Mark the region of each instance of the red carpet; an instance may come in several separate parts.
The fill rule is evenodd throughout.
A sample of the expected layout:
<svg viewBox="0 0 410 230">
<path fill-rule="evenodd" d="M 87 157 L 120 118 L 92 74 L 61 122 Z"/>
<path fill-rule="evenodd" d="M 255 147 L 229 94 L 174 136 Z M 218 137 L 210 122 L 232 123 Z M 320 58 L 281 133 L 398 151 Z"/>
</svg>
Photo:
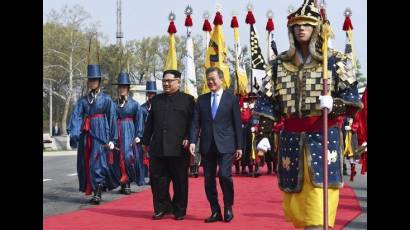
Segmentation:
<svg viewBox="0 0 410 230">
<path fill-rule="evenodd" d="M 151 220 L 151 216 L 153 212 L 151 191 L 149 190 L 129 196 L 97 206 L 60 215 L 50 216 L 43 219 L 43 229 L 46 230 L 90 230 L 94 229 L 103 230 L 114 230 L 163 229 L 171 230 L 184 229 L 207 229 L 211 230 L 222 229 L 232 229 L 239 230 L 252 228 L 253 230 L 266 229 L 278 229 L 282 230 L 289 229 L 294 229 L 292 224 L 285 221 L 282 209 L 282 194 L 278 187 L 276 176 L 272 176 L 262 175 L 261 177 L 255 178 L 240 176 L 234 176 L 235 201 L 233 208 L 234 214 L 234 218 L 231 223 L 216 222 L 216 223 L 206 224 L 202 221 L 210 215 L 210 208 L 204 190 L 204 181 L 203 177 L 189 179 L 189 197 L 187 215 L 185 220 L 181 221 L 175 221 L 172 215 L 167 216 L 161 220 Z M 353 191 L 346 183 L 345 186 L 341 191 L 336 223 L 334 229 L 341 229 L 361 213 L 361 209 Z M 220 203 L 223 209 L 222 194 L 217 180 Z"/>
</svg>

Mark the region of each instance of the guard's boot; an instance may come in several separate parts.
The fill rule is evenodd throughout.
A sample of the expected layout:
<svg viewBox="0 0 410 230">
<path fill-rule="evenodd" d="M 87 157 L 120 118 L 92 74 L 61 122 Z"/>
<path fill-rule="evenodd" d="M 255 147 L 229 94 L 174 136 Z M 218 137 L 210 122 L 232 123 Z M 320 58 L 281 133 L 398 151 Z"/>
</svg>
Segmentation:
<svg viewBox="0 0 410 230">
<path fill-rule="evenodd" d="M 192 167 L 194 167 L 193 174 L 195 178 L 197 178 L 199 174 L 199 171 L 198 173 L 199 169 L 198 170 L 199 166 L 196 164 Z"/>
<path fill-rule="evenodd" d="M 193 167 L 195 166 L 190 166 L 189 169 L 189 175 L 190 177 L 193 176 Z"/>
<path fill-rule="evenodd" d="M 131 193 L 131 189 L 130 182 L 128 182 L 125 184 L 124 193 L 126 195 L 130 195 Z"/>
<path fill-rule="evenodd" d="M 254 175 L 254 177 L 259 177 L 261 175 L 260 170 L 261 167 L 258 165 L 256 165 Z"/>
<path fill-rule="evenodd" d="M 121 184 L 120 192 L 121 194 L 125 194 L 125 192 L 126 184 Z"/>
<path fill-rule="evenodd" d="M 97 188 L 94 192 L 93 198 L 91 199 L 91 203 L 97 205 L 99 205 L 102 199 L 102 194 L 103 186 L 104 185 L 100 184 L 96 186 L 98 187 Z"/>
<path fill-rule="evenodd" d="M 272 169 L 273 171 L 272 163 L 274 162 L 267 162 L 267 167 L 268 169 L 267 174 L 272 174 Z"/>
<path fill-rule="evenodd" d="M 235 167 L 235 174 L 240 174 L 239 162 L 238 161 L 234 163 Z"/>
<path fill-rule="evenodd" d="M 343 175 L 348 175 L 347 171 L 347 167 L 346 163 L 343 163 Z"/>
</svg>

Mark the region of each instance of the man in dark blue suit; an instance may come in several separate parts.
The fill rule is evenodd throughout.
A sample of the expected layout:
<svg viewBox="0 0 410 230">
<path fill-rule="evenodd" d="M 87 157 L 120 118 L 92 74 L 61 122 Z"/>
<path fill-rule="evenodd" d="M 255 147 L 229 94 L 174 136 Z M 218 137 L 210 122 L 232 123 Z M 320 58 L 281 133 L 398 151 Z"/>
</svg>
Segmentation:
<svg viewBox="0 0 410 230">
<path fill-rule="evenodd" d="M 205 189 L 207 198 L 210 203 L 212 215 L 204 221 L 207 223 L 218 221 L 222 221 L 221 209 L 219 204 L 215 178 L 216 174 L 217 165 L 219 165 L 219 181 L 223 193 L 224 207 L 224 222 L 230 222 L 233 218 L 233 214 L 232 207 L 234 199 L 234 192 L 232 176 L 232 168 L 233 158 L 240 159 L 242 155 L 242 125 L 240 117 L 240 111 L 239 102 L 235 95 L 228 91 L 222 89 L 223 72 L 218 67 L 211 67 L 206 70 L 207 84 L 211 92 L 198 97 L 194 111 L 190 136 L 190 153 L 195 156 L 195 147 L 200 131 L 200 150 L 203 164 L 205 180 Z"/>
</svg>

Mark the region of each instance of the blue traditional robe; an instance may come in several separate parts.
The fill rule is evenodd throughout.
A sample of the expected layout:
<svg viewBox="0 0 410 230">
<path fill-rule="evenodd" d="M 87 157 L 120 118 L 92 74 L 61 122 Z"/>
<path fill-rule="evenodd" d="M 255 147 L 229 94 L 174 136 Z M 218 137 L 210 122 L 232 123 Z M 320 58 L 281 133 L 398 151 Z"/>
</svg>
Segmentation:
<svg viewBox="0 0 410 230">
<path fill-rule="evenodd" d="M 67 130 L 70 136 L 72 146 L 78 146 L 77 161 L 77 170 L 79 182 L 79 190 L 87 195 L 91 195 L 91 191 L 95 191 L 98 184 L 102 184 L 104 188 L 113 189 L 119 185 L 115 177 L 113 169 L 112 151 L 109 150 L 108 143 L 111 141 L 116 144 L 118 132 L 116 122 L 117 117 L 114 103 L 110 97 L 102 92 L 100 92 L 96 95 L 94 103 L 90 103 L 87 96 L 84 96 L 79 99 L 72 112 Z"/>
<path fill-rule="evenodd" d="M 144 174 L 141 167 L 143 158 L 142 152 L 140 146 L 134 142 L 136 137 L 141 139 L 143 134 L 143 128 L 144 124 L 142 111 L 139 103 L 134 100 L 129 96 L 127 101 L 123 107 L 116 104 L 118 135 L 118 144 L 120 151 L 116 151 L 116 156 L 115 161 L 118 162 L 116 173 L 121 183 L 131 182 L 135 182 L 139 185 L 143 185 L 144 181 Z"/>
</svg>

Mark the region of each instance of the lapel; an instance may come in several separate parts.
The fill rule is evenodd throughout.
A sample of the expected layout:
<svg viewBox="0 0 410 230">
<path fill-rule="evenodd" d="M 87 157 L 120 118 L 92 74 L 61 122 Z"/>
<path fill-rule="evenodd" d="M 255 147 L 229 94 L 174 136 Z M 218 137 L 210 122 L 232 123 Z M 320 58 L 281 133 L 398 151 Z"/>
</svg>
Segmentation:
<svg viewBox="0 0 410 230">
<path fill-rule="evenodd" d="M 211 104 L 211 96 L 212 92 L 208 93 L 205 97 L 205 106 L 207 109 L 207 113 L 211 119 L 212 120 Z"/>
<path fill-rule="evenodd" d="M 222 113 L 220 111 L 224 108 L 225 100 L 224 100 L 226 96 L 226 90 L 223 90 L 223 93 L 222 93 L 220 101 L 218 107 L 215 117 L 216 120 L 218 116 L 218 114 Z"/>
</svg>

